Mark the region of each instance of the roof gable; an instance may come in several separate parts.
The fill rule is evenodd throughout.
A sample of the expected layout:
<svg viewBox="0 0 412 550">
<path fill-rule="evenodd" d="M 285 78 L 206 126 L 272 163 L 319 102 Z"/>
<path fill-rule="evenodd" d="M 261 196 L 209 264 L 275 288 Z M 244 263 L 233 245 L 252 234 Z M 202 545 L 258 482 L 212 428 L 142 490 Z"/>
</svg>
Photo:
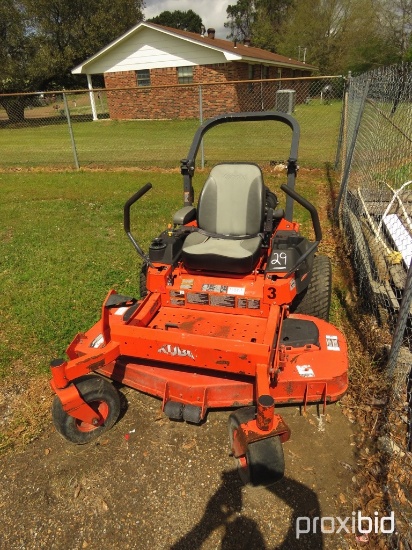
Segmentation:
<svg viewBox="0 0 412 550">
<path fill-rule="evenodd" d="M 242 61 L 312 71 L 315 67 L 262 49 L 235 43 L 229 41 L 196 34 L 178 29 L 174 29 L 150 23 L 141 22 L 91 57 L 73 69 L 72 74 L 99 74 L 107 72 L 117 72 L 133 70 L 194 65 L 202 65 L 232 61 Z"/>
</svg>

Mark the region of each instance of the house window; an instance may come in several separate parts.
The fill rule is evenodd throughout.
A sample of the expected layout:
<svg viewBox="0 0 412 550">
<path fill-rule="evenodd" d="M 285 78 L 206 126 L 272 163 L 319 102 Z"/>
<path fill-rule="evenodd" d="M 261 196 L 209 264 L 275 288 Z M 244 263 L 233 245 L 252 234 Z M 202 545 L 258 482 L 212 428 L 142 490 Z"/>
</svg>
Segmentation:
<svg viewBox="0 0 412 550">
<path fill-rule="evenodd" d="M 145 70 L 140 70 L 136 71 L 137 83 L 139 87 L 149 86 L 151 85 L 150 74 L 150 70 L 148 69 L 143 69 Z"/>
<path fill-rule="evenodd" d="M 186 67 L 179 67 L 177 68 L 178 80 L 179 84 L 188 84 L 193 82 L 193 68 L 192 66 L 188 66 Z"/>
</svg>

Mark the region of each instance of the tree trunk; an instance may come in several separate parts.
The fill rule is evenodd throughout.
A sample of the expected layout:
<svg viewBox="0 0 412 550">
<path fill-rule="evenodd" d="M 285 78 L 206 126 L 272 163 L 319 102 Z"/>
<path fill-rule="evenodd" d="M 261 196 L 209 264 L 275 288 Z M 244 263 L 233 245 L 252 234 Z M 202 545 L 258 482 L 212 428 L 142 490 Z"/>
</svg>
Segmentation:
<svg viewBox="0 0 412 550">
<path fill-rule="evenodd" d="M 6 111 L 10 123 L 20 123 L 25 121 L 25 117 L 24 113 L 25 107 L 25 103 L 23 99 L 18 97 L 3 97 L 1 100 L 1 104 Z"/>
</svg>

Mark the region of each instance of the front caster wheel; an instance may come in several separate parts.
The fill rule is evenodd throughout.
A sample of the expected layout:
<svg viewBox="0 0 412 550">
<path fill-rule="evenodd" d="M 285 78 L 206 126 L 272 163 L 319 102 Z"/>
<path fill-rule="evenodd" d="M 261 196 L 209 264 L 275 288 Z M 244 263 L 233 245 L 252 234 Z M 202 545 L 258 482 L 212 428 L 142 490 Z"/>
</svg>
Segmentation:
<svg viewBox="0 0 412 550">
<path fill-rule="evenodd" d="M 266 487 L 272 485 L 280 480 L 284 475 L 285 464 L 284 459 L 283 447 L 279 436 L 272 436 L 248 444 L 246 454 L 236 459 L 239 474 L 243 483 L 256 487 Z M 232 449 L 235 435 L 235 431 L 239 428 L 240 424 L 252 420 L 255 416 L 255 407 L 245 407 L 231 414 L 229 418 L 229 438 Z"/>
<path fill-rule="evenodd" d="M 56 396 L 53 402 L 52 409 L 52 415 L 54 424 L 59 434 L 69 441 L 76 444 L 85 444 L 95 439 L 114 425 L 120 414 L 120 399 L 119 394 L 112 384 L 105 379 L 97 376 L 91 376 L 77 380 L 75 384 L 80 394 L 84 400 L 97 414 L 99 421 L 97 425 L 89 424 L 73 417 L 66 413 L 63 408 L 60 399 Z"/>
</svg>

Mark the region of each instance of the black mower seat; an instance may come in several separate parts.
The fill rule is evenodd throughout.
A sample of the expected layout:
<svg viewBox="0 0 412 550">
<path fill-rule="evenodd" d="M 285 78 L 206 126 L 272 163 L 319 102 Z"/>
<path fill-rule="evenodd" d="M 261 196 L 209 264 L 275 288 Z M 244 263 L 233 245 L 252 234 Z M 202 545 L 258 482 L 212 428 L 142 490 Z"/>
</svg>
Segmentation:
<svg viewBox="0 0 412 550">
<path fill-rule="evenodd" d="M 183 264 L 190 269 L 215 271 L 244 274 L 252 271 L 259 260 L 262 237 L 260 233 L 263 227 L 265 208 L 265 189 L 261 170 L 256 164 L 242 163 L 228 163 L 217 165 L 212 169 L 200 195 L 197 212 L 198 232 L 191 233 L 184 242 L 182 252 Z"/>
</svg>

